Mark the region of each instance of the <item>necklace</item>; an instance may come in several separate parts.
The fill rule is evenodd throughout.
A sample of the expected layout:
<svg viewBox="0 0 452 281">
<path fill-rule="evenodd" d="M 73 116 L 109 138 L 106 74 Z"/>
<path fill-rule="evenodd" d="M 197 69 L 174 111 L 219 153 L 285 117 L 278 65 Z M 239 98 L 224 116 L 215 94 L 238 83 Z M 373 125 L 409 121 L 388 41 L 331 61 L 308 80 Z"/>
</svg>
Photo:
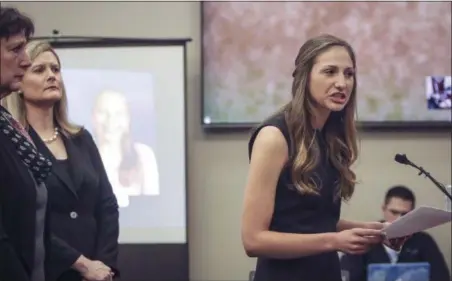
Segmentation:
<svg viewBox="0 0 452 281">
<path fill-rule="evenodd" d="M 54 142 L 57 138 L 59 134 L 59 131 L 57 127 L 55 127 L 54 130 L 54 134 L 52 135 L 53 136 L 47 139 L 43 139 L 44 142 L 48 144 Z"/>
</svg>

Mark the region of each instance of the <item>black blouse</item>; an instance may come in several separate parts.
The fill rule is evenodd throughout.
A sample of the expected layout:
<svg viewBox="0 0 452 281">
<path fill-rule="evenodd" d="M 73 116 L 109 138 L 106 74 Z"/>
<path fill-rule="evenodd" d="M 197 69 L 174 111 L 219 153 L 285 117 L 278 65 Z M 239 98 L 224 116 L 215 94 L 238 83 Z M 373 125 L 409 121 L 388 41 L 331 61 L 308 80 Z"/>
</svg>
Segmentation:
<svg viewBox="0 0 452 281">
<path fill-rule="evenodd" d="M 314 179 L 320 188 L 320 195 L 301 195 L 293 186 L 291 179 L 291 172 L 292 162 L 286 165 L 280 174 L 276 190 L 273 215 L 270 226 L 270 230 L 279 232 L 290 233 L 309 234 L 335 232 L 340 217 L 341 199 L 334 199 L 337 192 L 338 173 L 327 160 L 324 136 L 321 131 L 316 131 L 316 135 L 321 151 L 322 159 L 316 170 Z M 311 256 L 293 259 L 278 259 L 263 257 L 258 257 L 254 281 L 260 281 L 321 281 L 341 281 L 340 264 L 337 252 L 330 252 Z M 249 142 L 249 156 L 251 156 L 254 141 L 260 129 L 266 126 L 273 126 L 278 128 L 283 134 L 290 148 L 290 137 L 283 113 L 269 119 L 254 131 Z"/>
</svg>

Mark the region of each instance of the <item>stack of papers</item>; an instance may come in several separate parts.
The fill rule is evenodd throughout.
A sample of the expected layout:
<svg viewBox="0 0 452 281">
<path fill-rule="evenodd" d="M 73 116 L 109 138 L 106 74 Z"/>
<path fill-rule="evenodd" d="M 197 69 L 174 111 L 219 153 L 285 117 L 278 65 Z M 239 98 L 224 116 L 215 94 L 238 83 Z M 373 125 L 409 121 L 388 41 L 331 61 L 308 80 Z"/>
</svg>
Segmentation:
<svg viewBox="0 0 452 281">
<path fill-rule="evenodd" d="M 415 233 L 429 229 L 452 221 L 452 215 L 451 211 L 448 211 L 430 207 L 422 206 L 418 208 L 401 217 L 383 229 L 388 239 L 397 238 L 411 235 Z"/>
</svg>

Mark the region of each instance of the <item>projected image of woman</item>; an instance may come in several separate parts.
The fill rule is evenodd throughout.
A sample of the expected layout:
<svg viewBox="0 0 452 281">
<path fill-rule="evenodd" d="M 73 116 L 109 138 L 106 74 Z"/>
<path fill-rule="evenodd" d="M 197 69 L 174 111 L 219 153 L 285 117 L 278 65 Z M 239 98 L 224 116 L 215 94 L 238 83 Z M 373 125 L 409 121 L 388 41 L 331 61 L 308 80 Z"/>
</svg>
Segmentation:
<svg viewBox="0 0 452 281">
<path fill-rule="evenodd" d="M 69 281 L 102 281 L 111 280 L 113 275 L 118 275 L 117 265 L 119 226 L 119 215 L 117 202 L 108 179 L 99 153 L 92 137 L 87 130 L 68 121 L 67 98 L 62 78 L 59 58 L 50 45 L 44 42 L 33 41 L 26 46 L 26 51 L 31 60 L 31 65 L 26 71 L 20 86 L 20 92 L 9 95 L 5 101 L 5 106 L 17 120 L 24 125 L 39 151 L 53 162 L 53 171 L 46 181 L 50 214 L 50 228 L 63 246 L 58 248 L 52 246 L 48 266 L 49 270 L 46 280 Z M 59 256 L 53 255 L 54 251 L 59 251 Z"/>
<path fill-rule="evenodd" d="M 157 163 L 153 150 L 148 145 L 134 141 L 131 131 L 131 119 L 129 109 L 126 98 L 122 93 L 108 90 L 103 92 L 98 96 L 94 106 L 93 119 L 94 136 L 109 177 L 120 206 L 128 206 L 128 196 L 151 195 L 159 195 L 159 177 Z M 146 130 L 149 128 L 143 127 L 142 130 Z"/>
</svg>

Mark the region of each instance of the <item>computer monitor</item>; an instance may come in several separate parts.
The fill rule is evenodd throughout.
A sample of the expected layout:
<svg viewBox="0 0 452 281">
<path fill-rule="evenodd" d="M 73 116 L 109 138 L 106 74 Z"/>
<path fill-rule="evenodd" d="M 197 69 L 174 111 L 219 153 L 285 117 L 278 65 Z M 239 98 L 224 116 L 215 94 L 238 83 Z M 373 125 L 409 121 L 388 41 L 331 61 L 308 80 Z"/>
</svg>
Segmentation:
<svg viewBox="0 0 452 281">
<path fill-rule="evenodd" d="M 385 264 L 372 264 L 368 265 L 368 272 L 367 281 L 430 281 L 430 263 L 421 262 L 419 263 L 407 263 Z"/>
</svg>

